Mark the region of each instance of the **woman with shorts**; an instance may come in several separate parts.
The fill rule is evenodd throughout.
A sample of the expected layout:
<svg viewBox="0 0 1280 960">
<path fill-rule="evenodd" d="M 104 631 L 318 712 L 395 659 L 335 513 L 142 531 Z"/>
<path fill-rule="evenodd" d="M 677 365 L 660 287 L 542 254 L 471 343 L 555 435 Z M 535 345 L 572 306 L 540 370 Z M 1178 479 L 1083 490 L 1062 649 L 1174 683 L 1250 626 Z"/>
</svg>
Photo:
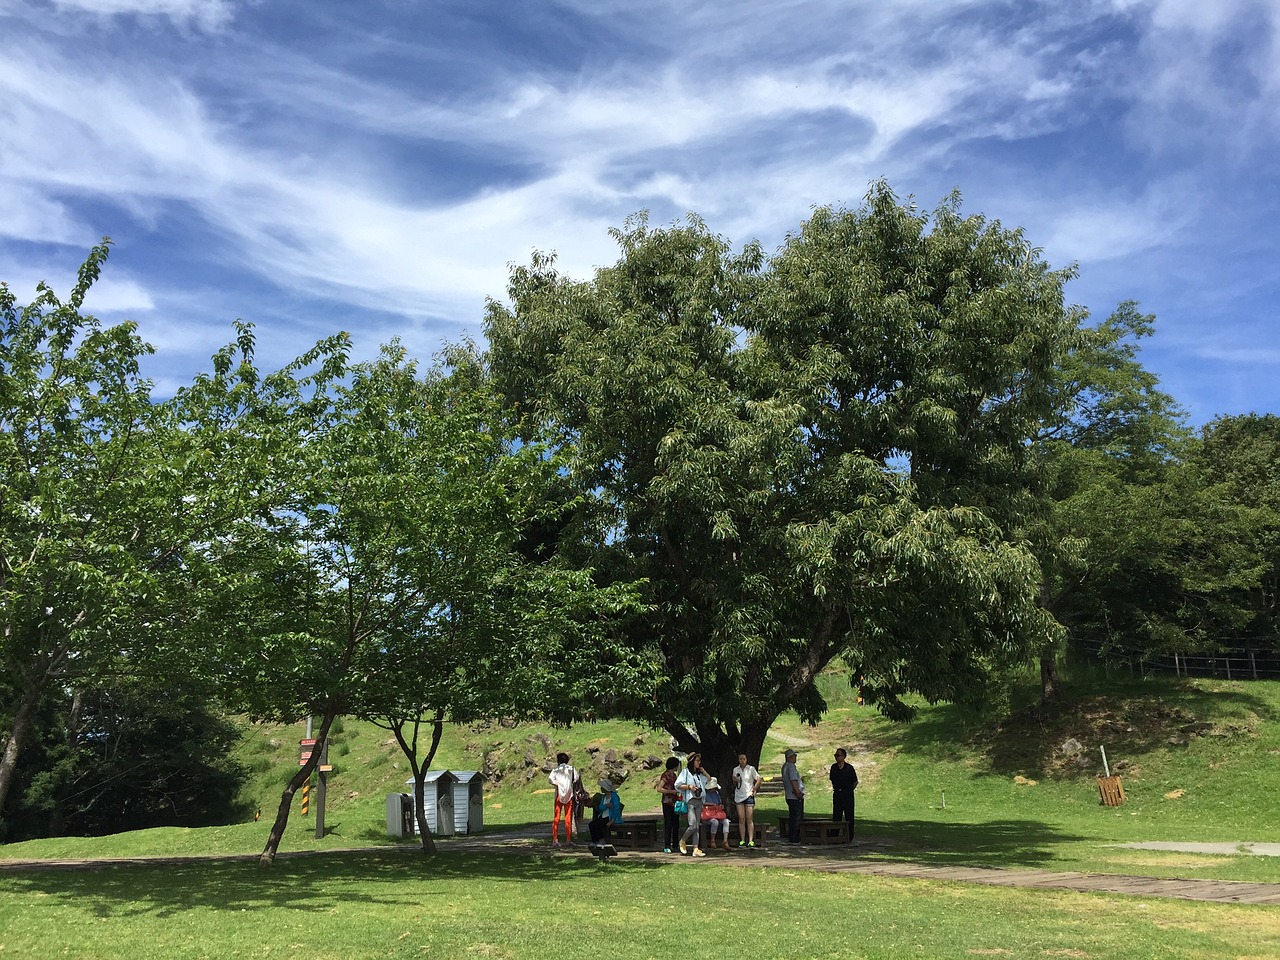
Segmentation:
<svg viewBox="0 0 1280 960">
<path fill-rule="evenodd" d="M 738 765 L 733 771 L 732 776 L 734 787 L 734 801 L 737 807 L 739 831 L 739 846 L 755 847 L 754 810 L 756 793 L 759 787 L 761 779 L 757 769 L 749 764 L 745 753 L 739 753 L 738 758 Z"/>
</svg>

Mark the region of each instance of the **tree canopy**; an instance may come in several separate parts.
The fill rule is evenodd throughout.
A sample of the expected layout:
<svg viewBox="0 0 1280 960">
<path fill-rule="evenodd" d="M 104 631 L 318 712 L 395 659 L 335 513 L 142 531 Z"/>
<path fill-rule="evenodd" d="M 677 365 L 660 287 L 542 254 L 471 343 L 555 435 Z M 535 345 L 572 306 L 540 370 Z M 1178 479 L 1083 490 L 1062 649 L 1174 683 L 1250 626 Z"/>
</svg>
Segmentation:
<svg viewBox="0 0 1280 960">
<path fill-rule="evenodd" d="M 486 326 L 497 385 L 529 430 L 549 430 L 557 439 L 581 505 L 561 530 L 560 549 L 604 578 L 645 582 L 649 609 L 628 622 L 629 641 L 661 662 L 664 674 L 648 698 L 620 703 L 621 712 L 668 729 L 686 749 L 699 744 L 711 761 L 724 764 L 741 748 L 756 756 L 774 718 L 788 708 L 815 719 L 824 707 L 813 680 L 824 667 L 841 657 L 865 692 L 892 716 L 906 715 L 905 692 L 968 702 L 982 698 L 992 674 L 1052 640 L 1057 626 L 1037 604 L 1038 565 L 1016 530 L 1031 501 L 1030 440 L 1053 406 L 1053 372 L 1077 334 L 1078 316 L 1063 306 L 1062 289 L 1071 271 L 1051 270 L 1019 232 L 961 213 L 955 196 L 927 216 L 878 183 L 858 210 L 819 209 L 769 258 L 753 245 L 736 253 L 694 217 L 681 227 L 653 228 L 640 216 L 615 233 L 621 257 L 586 282 L 563 277 L 547 255 L 512 270 L 508 303 L 490 303 Z"/>
</svg>

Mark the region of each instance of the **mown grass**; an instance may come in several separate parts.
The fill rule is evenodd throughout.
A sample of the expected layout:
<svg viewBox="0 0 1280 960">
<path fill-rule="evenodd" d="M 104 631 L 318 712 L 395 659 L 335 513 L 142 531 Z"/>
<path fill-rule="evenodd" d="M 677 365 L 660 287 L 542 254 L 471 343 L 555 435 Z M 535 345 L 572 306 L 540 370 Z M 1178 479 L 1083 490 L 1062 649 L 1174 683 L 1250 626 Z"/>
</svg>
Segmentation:
<svg viewBox="0 0 1280 960">
<path fill-rule="evenodd" d="M 1280 956 L 1280 914 L 1270 908 L 1010 889 L 761 868 L 730 869 L 692 861 L 598 863 L 586 858 L 451 856 L 430 860 L 391 851 L 280 860 L 269 872 L 243 862 L 0 873 L 0 956 L 134 959 L 138 960 L 267 956 L 326 958 L 437 957 L 545 958 L 550 955 L 657 958 L 741 949 L 761 957 L 970 958 L 975 956 L 1124 958 L 1161 956 L 1173 959 Z"/>
</svg>

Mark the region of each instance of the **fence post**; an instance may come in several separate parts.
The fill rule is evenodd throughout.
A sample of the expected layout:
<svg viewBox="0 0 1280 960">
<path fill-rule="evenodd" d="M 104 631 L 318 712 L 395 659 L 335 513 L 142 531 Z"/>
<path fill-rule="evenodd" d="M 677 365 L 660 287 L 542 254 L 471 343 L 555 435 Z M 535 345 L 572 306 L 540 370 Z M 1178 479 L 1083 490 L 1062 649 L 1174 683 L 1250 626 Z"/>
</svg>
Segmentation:
<svg viewBox="0 0 1280 960">
<path fill-rule="evenodd" d="M 1226 667 L 1226 671 L 1227 679 L 1230 680 L 1232 679 L 1231 673 L 1230 660 L 1230 656 L 1225 656 L 1224 660 Z"/>
<path fill-rule="evenodd" d="M 1249 653 L 1249 657 L 1250 661 L 1252 678 L 1255 680 L 1257 679 L 1257 669 L 1254 651 L 1250 648 Z"/>
</svg>

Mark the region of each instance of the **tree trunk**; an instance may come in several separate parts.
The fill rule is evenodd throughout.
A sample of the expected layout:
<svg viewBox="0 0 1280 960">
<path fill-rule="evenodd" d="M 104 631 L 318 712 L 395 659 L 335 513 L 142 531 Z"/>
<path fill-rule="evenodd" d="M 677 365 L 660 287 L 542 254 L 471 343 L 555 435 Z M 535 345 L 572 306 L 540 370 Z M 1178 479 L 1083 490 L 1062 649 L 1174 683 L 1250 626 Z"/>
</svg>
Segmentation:
<svg viewBox="0 0 1280 960">
<path fill-rule="evenodd" d="M 67 799 L 73 792 L 81 781 L 81 777 L 77 776 L 68 781 L 64 781 L 58 785 L 55 791 L 55 800 L 48 824 L 48 837 L 62 837 L 65 831 Z M 77 688 L 73 694 L 68 716 L 66 744 L 69 755 L 74 756 L 79 744 L 80 736 L 80 721 L 83 703 L 83 689 Z"/>
<path fill-rule="evenodd" d="M 309 758 L 289 782 L 282 794 L 281 802 L 265 847 L 260 857 L 260 866 L 267 867 L 273 863 L 288 822 L 293 797 L 296 792 L 310 777 L 319 762 L 322 750 L 313 749 Z M 317 745 L 325 743 L 331 725 L 336 716 L 336 712 L 326 712 L 323 717 L 322 723 L 316 739 Z"/>
<path fill-rule="evenodd" d="M 721 723 L 705 721 L 696 725 L 696 734 L 681 725 L 671 725 L 670 731 L 677 741 L 678 748 L 687 752 L 697 751 L 702 754 L 703 766 L 707 773 L 720 779 L 722 787 L 731 782 L 731 772 L 737 765 L 738 753 L 746 753 L 748 762 L 759 769 L 763 758 L 759 755 L 772 721 L 759 720 L 744 723 L 736 735 L 726 731 Z"/>
<path fill-rule="evenodd" d="M 1051 651 L 1041 654 L 1040 663 L 1041 691 L 1042 695 L 1041 704 L 1045 705 L 1061 702 L 1061 689 L 1056 664 L 1056 657 Z"/>
<path fill-rule="evenodd" d="M 39 700 L 44 688 L 39 685 L 32 685 L 25 689 L 19 702 L 10 734 L 6 742 L 3 754 L 0 758 L 0 812 L 2 812 L 14 779 L 18 758 L 30 732 Z"/>
<path fill-rule="evenodd" d="M 420 719 L 416 718 L 413 722 L 413 735 L 411 741 L 406 741 L 403 733 L 404 721 L 392 721 L 389 726 L 409 763 L 414 777 L 414 793 L 413 798 L 415 817 L 421 839 L 424 856 L 432 856 L 438 852 L 430 827 L 425 816 L 425 787 L 424 782 L 425 772 L 430 768 L 442 737 L 443 727 L 443 716 L 438 710 L 433 720 L 432 741 L 425 759 L 420 765 L 417 758 L 417 747 Z"/>
</svg>

